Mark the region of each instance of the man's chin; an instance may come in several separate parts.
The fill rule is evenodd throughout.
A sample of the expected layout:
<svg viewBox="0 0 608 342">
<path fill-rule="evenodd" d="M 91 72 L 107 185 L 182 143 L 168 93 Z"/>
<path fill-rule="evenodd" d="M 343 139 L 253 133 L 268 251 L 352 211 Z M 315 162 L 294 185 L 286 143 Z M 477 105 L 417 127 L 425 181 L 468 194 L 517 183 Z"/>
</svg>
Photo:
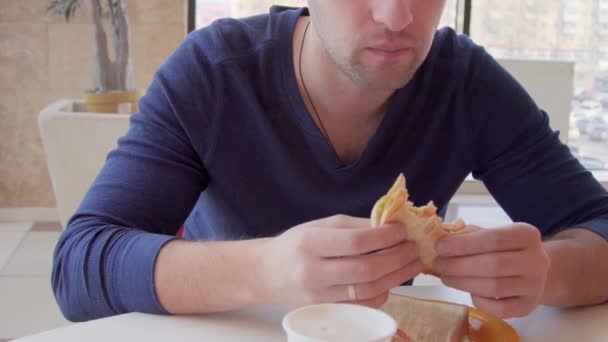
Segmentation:
<svg viewBox="0 0 608 342">
<path fill-rule="evenodd" d="M 383 91 L 396 90 L 404 87 L 411 81 L 417 69 L 410 65 L 398 67 L 384 68 L 377 69 L 373 71 L 369 69 L 362 73 L 359 78 L 361 80 L 370 88 Z"/>
<path fill-rule="evenodd" d="M 368 87 L 375 90 L 384 91 L 394 91 L 402 88 L 408 84 L 412 80 L 412 75 L 407 74 L 409 75 L 398 78 L 395 78 L 395 76 L 389 77 L 385 77 L 367 78 L 366 81 Z"/>
</svg>

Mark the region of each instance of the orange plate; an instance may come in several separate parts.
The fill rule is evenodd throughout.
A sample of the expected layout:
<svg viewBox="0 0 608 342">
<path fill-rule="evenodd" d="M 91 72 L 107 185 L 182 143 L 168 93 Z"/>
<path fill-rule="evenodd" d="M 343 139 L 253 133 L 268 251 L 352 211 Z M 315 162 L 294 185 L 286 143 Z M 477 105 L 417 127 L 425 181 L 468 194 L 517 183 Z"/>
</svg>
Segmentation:
<svg viewBox="0 0 608 342">
<path fill-rule="evenodd" d="M 469 323 L 470 329 L 469 336 L 473 341 L 478 342 L 519 342 L 519 337 L 514 329 L 507 323 L 501 319 L 497 318 L 475 308 L 469 307 Z M 479 327 L 479 330 L 474 330 L 474 327 Z"/>
<path fill-rule="evenodd" d="M 475 342 L 519 342 L 519 337 L 515 330 L 507 323 L 503 320 L 472 307 L 469 307 L 469 337 Z M 431 302 L 448 303 L 448 302 L 436 300 L 426 300 Z"/>
</svg>

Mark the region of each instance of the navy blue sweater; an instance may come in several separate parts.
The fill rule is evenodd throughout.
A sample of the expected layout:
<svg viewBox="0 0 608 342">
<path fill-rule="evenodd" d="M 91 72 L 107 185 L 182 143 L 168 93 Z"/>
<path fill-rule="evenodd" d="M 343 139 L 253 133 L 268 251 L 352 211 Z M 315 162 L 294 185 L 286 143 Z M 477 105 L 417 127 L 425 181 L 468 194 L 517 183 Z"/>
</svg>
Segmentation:
<svg viewBox="0 0 608 342">
<path fill-rule="evenodd" d="M 374 201 L 386 191 L 400 172 L 405 173 L 412 199 L 418 206 L 433 199 L 442 213 L 468 173 L 481 180 L 512 219 L 533 224 L 545 235 L 573 226 L 588 228 L 608 237 L 608 194 L 558 140 L 558 134 L 550 128 L 548 115 L 541 111 L 523 88 L 483 49 L 449 29 L 438 30 L 429 56 L 411 81 L 396 94 L 377 131 L 359 160 L 347 166 L 340 162 L 307 111 L 295 80 L 292 56 L 292 35 L 297 18 L 307 11 L 275 8 L 270 14 L 240 20 L 224 19 L 191 34 L 159 70 L 140 104 L 140 112 L 132 116 L 130 130 L 119 142 L 59 240 L 54 256 L 52 286 L 62 312 L 69 320 L 82 321 L 127 312 L 165 313 L 156 296 L 153 281 L 153 269 L 158 252 L 185 222 L 187 240 L 228 240 L 273 236 L 299 223 L 339 213 L 368 218 Z"/>
</svg>

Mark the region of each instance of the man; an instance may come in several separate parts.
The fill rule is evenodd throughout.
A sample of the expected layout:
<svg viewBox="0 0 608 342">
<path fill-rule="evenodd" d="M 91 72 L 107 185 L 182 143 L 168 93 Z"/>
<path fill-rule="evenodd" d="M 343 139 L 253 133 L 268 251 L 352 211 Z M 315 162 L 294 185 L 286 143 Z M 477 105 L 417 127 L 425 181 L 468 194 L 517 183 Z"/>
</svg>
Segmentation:
<svg viewBox="0 0 608 342">
<path fill-rule="evenodd" d="M 399 172 L 405 172 L 413 201 L 419 205 L 433 199 L 442 211 L 470 171 L 484 183 L 502 206 L 518 223 L 491 230 L 470 226 L 467 233 L 448 237 L 438 243 L 437 271 L 445 284 L 471 293 L 475 306 L 501 317 L 524 316 L 540 304 L 563 306 L 590 305 L 608 300 L 608 194 L 563 146 L 532 99 L 483 49 L 448 29 L 435 31 L 444 6 L 444 0 L 308 0 L 310 10 L 275 8 L 269 14 L 241 20 L 226 19 L 191 34 L 157 73 L 126 136 L 121 139 L 57 244 L 52 281 L 58 302 L 66 318 L 79 321 L 132 311 L 181 314 L 224 311 L 262 303 L 293 307 L 320 302 L 351 302 L 377 307 L 385 301 L 389 290 L 415 277 L 421 269 L 414 243 L 404 240 L 403 227 L 390 225 L 372 229 L 368 218 L 373 204 L 389 187 Z M 185 221 L 185 240 L 173 237 Z"/>
</svg>

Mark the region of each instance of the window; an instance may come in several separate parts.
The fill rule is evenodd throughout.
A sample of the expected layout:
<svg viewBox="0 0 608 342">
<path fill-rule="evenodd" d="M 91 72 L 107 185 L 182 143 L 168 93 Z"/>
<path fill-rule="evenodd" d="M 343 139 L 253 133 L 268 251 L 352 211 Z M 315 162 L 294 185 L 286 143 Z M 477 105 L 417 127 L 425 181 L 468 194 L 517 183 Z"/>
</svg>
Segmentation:
<svg viewBox="0 0 608 342">
<path fill-rule="evenodd" d="M 446 3 L 444 12 L 439 25 L 440 28 L 446 26 L 454 28 L 458 27 L 457 23 L 459 11 L 458 10 L 458 0 L 447 0 Z"/>
<path fill-rule="evenodd" d="M 269 8 L 275 4 L 298 7 L 305 6 L 305 0 L 196 0 L 196 29 L 210 24 L 214 20 L 225 17 L 244 17 L 263 13 L 267 13 Z"/>
<path fill-rule="evenodd" d="M 496 58 L 559 61 L 575 61 L 575 80 L 568 141 L 572 151 L 578 155 L 580 161 L 590 170 L 602 170 L 608 168 L 608 4 L 608 0 L 515 0 L 509 1 L 473 0 L 471 16 L 471 38 L 484 47 Z"/>
<path fill-rule="evenodd" d="M 207 25 L 218 18 L 229 17 L 244 17 L 267 12 L 271 5 L 276 4 L 299 7 L 306 6 L 306 0 L 195 0 L 195 28 L 199 28 Z M 445 12 L 439 27 L 446 26 L 455 27 L 457 16 L 457 0 L 447 0 Z"/>
</svg>

